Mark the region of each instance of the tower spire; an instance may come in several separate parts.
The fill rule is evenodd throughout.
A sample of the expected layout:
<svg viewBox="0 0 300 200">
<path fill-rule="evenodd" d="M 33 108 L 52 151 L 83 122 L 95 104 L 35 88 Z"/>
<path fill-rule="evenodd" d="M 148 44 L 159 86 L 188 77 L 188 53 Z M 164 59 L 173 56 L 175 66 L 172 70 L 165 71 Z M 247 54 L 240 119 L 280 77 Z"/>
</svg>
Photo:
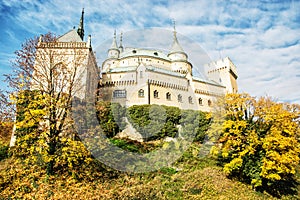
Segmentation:
<svg viewBox="0 0 300 200">
<path fill-rule="evenodd" d="M 176 26 L 174 18 L 172 21 L 173 21 L 173 28 L 174 40 L 176 38 L 177 39 L 176 35 L 177 31 L 176 33 Z"/>
<path fill-rule="evenodd" d="M 116 30 L 114 30 L 114 35 L 111 47 L 110 49 L 118 49 L 116 39 Z"/>
<path fill-rule="evenodd" d="M 121 31 L 120 38 L 120 43 L 119 48 L 121 52 L 123 52 L 123 48 L 122 43 L 123 33 Z"/>
<path fill-rule="evenodd" d="M 178 41 L 177 37 L 176 33 L 177 35 L 175 24 L 175 20 L 171 20 L 173 21 L 173 36 L 174 34 L 173 39 L 173 44 L 171 50 L 170 54 L 171 53 L 180 52 L 184 53 L 184 52 Z"/>
<path fill-rule="evenodd" d="M 172 61 L 187 61 L 187 54 L 186 54 L 181 46 L 178 41 L 177 36 L 176 28 L 175 24 L 175 20 L 171 20 L 173 21 L 173 43 L 170 51 L 168 55 L 169 59 L 170 57 Z M 192 70 L 187 70 L 190 71 Z"/>
<path fill-rule="evenodd" d="M 82 10 L 82 14 L 80 20 L 77 32 L 81 39 L 83 40 L 84 38 L 84 7 Z"/>
</svg>

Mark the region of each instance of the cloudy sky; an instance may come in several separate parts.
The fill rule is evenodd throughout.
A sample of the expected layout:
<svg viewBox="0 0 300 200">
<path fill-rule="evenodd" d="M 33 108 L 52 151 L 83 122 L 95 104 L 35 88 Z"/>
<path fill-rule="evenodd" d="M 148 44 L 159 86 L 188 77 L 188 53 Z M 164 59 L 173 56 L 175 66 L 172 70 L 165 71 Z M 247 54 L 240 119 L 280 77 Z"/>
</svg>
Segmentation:
<svg viewBox="0 0 300 200">
<path fill-rule="evenodd" d="M 237 67 L 239 75 L 238 82 L 240 92 L 247 92 L 254 96 L 270 95 L 280 101 L 295 103 L 300 103 L 300 0 L 263 0 L 259 1 L 227 0 L 164 1 L 160 0 L 130 0 L 126 1 L 116 0 L 53 0 L 49 1 L 37 0 L 0 0 L 0 21 L 1 25 L 0 40 L 0 75 L 10 72 L 10 62 L 14 57 L 13 52 L 20 48 L 25 39 L 51 31 L 59 35 L 63 34 L 78 25 L 82 8 L 85 8 L 85 35 L 91 34 L 93 48 L 101 51 L 102 44 L 111 39 L 115 29 L 119 32 L 127 32 L 155 27 L 172 31 L 172 20 L 176 20 L 176 28 L 177 32 L 199 45 L 207 54 L 212 61 L 224 57 L 229 56 Z M 6 87 L 5 83 L 1 82 L 1 88 Z M 161 36 L 151 37 L 150 41 Z"/>
</svg>

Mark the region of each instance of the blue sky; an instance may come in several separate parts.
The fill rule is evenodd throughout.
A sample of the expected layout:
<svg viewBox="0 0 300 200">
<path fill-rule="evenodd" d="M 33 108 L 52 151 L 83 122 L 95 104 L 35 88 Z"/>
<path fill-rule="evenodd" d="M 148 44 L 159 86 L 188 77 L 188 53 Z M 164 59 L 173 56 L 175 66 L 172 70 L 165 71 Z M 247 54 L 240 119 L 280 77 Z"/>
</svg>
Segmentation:
<svg viewBox="0 0 300 200">
<path fill-rule="evenodd" d="M 67 0 L 63 1 L 59 0 L 46 1 L 40 0 L 0 0 L 0 21 L 2 29 L 0 37 L 0 75 L 10 72 L 10 62 L 14 57 L 14 51 L 21 48 L 21 44 L 27 39 L 50 31 L 61 35 L 78 25 L 82 7 L 85 7 L 85 35 L 91 34 L 94 49 L 112 37 L 114 30 L 126 32 L 145 28 L 156 27 L 172 30 L 172 19 L 175 19 L 177 32 L 187 37 L 201 46 L 213 61 L 228 55 L 237 67 L 239 75 L 238 82 L 240 92 L 247 92 L 254 96 L 270 95 L 280 101 L 300 103 L 300 11 L 300 0 L 263 0 L 259 1 L 227 0 L 199 0 L 191 1 L 133 0 L 126 1 L 116 0 Z M 5 88 L 6 84 L 1 81 L 1 88 Z"/>
</svg>

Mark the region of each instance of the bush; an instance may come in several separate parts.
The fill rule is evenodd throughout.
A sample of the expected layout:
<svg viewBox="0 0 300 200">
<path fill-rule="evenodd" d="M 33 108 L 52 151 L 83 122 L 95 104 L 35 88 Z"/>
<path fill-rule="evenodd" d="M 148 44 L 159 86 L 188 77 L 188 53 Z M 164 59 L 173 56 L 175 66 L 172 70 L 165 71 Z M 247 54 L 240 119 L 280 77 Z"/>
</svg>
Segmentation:
<svg viewBox="0 0 300 200">
<path fill-rule="evenodd" d="M 210 120 L 208 113 L 200 112 L 202 111 L 184 110 L 180 110 L 179 108 L 170 106 L 148 105 L 135 105 L 128 108 L 127 111 L 130 121 L 133 125 L 146 140 L 154 140 L 161 139 L 167 137 L 174 137 L 178 136 L 178 125 L 182 126 L 182 134 L 193 134 L 195 141 L 203 141 L 205 137 L 207 129 L 209 128 Z"/>
<path fill-rule="evenodd" d="M 99 122 L 104 134 L 109 138 L 114 137 L 116 134 L 124 129 L 126 124 L 125 123 L 123 119 L 124 116 L 125 118 L 126 109 L 119 104 L 118 103 L 114 103 L 103 101 L 99 101 L 97 104 L 97 114 Z"/>
</svg>

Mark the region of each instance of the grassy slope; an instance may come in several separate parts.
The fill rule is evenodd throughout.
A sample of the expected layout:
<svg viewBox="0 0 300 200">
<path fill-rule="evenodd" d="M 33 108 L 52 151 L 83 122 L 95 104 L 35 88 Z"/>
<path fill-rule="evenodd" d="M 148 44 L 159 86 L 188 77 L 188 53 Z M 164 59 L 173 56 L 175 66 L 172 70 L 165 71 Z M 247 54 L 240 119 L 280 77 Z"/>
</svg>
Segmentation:
<svg viewBox="0 0 300 200">
<path fill-rule="evenodd" d="M 142 174 L 135 174 L 117 173 L 111 172 L 114 176 L 104 175 L 102 180 L 99 179 L 92 182 L 88 181 L 76 181 L 71 176 L 65 175 L 58 175 L 49 178 L 41 173 L 35 182 L 26 180 L 15 183 L 14 181 L 9 187 L 1 191 L 0 195 L 4 198 L 10 197 L 21 197 L 25 199 L 43 199 L 47 198 L 54 199 L 273 199 L 268 195 L 255 192 L 249 186 L 227 178 L 220 167 L 216 166 L 214 160 L 207 158 L 198 158 L 199 144 L 193 144 L 189 150 L 171 167 L 167 167 L 155 172 Z M 5 170 L 12 166 L 12 159 L 7 159 L 0 162 L 0 170 Z M 290 196 L 284 198 L 288 199 L 293 198 Z"/>
<path fill-rule="evenodd" d="M 0 195 L 4 198 L 11 197 L 22 197 L 22 199 L 43 199 L 47 198 L 54 199 L 273 199 L 269 195 L 256 192 L 252 190 L 249 186 L 227 178 L 220 167 L 216 166 L 214 160 L 207 158 L 198 158 L 199 144 L 193 144 L 189 150 L 171 167 L 167 167 L 155 172 L 142 174 L 131 174 L 110 172 L 115 176 L 108 176 L 109 172 L 103 175 L 103 179 L 97 179 L 92 182 L 83 180 L 79 181 L 74 180 L 71 176 L 65 175 L 57 175 L 50 178 L 42 174 L 38 174 L 38 179 L 34 181 L 25 178 L 23 182 L 21 181 L 12 182 L 10 186 L 1 191 Z M 0 170 L 5 170 L 12 166 L 12 159 L 7 159 L 0 162 Z M 290 196 L 284 198 L 288 199 L 293 198 Z"/>
</svg>

